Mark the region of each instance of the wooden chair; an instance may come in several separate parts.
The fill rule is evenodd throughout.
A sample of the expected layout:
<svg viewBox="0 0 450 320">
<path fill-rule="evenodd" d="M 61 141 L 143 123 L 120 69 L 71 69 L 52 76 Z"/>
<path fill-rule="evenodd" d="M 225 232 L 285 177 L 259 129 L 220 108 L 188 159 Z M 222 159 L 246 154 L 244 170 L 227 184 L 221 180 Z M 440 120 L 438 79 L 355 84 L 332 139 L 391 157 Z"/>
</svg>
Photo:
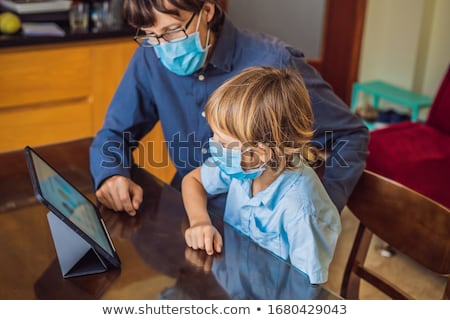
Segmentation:
<svg viewBox="0 0 450 320">
<path fill-rule="evenodd" d="M 341 288 L 341 296 L 347 299 L 358 299 L 361 278 L 394 299 L 414 299 L 394 284 L 386 280 L 380 275 L 364 266 L 372 235 L 376 235 L 429 270 L 447 277 L 447 283 L 443 299 L 449 299 L 450 295 L 449 273 L 450 269 L 450 210 L 438 203 L 398 183 L 367 170 L 365 170 L 353 192 L 347 205 L 360 222 L 351 252 L 346 267 Z"/>
</svg>

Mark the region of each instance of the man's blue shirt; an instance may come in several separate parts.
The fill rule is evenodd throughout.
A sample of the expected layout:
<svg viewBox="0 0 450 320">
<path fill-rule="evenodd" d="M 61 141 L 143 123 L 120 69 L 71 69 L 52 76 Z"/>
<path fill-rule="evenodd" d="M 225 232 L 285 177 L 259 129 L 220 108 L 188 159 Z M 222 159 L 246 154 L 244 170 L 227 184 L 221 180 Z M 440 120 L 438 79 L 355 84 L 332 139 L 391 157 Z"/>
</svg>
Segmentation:
<svg viewBox="0 0 450 320">
<path fill-rule="evenodd" d="M 176 167 L 178 174 L 182 177 L 194 168 L 200 166 L 209 155 L 205 152 L 208 140 L 212 133 L 203 115 L 204 106 L 211 93 L 224 82 L 248 66 L 265 65 L 283 68 L 293 67 L 299 70 L 304 79 L 310 95 L 315 119 L 314 126 L 315 134 L 313 143 L 320 148 L 329 150 L 329 154 L 323 178 L 324 186 L 339 210 L 343 208 L 365 166 L 365 159 L 367 155 L 368 131 L 362 122 L 349 112 L 348 107 L 335 95 L 330 87 L 311 66 L 307 64 L 301 52 L 270 36 L 248 32 L 238 31 L 226 17 L 225 22 L 206 67 L 190 76 L 179 76 L 168 71 L 160 62 L 152 48 L 138 47 L 132 58 L 108 109 L 103 126 L 96 136 L 91 147 L 90 159 L 91 171 L 97 189 L 106 178 L 115 175 L 130 176 L 130 168 L 132 164 L 132 149 L 143 143 L 151 150 L 152 144 L 141 140 L 160 120 L 171 159 Z M 153 156 L 150 150 L 147 161 L 157 162 L 159 155 Z"/>
</svg>

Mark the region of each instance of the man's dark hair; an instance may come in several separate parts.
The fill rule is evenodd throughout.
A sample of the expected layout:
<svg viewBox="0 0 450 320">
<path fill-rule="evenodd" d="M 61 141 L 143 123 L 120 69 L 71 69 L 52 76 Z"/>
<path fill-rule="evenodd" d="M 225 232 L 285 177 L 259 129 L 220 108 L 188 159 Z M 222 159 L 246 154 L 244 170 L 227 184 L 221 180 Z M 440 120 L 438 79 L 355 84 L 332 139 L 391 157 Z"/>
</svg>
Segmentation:
<svg viewBox="0 0 450 320">
<path fill-rule="evenodd" d="M 197 13 L 200 12 L 205 2 L 209 2 L 214 3 L 216 8 L 214 17 L 209 23 L 209 27 L 214 33 L 218 33 L 220 30 L 224 20 L 224 12 L 221 5 L 222 0 L 124 0 L 124 17 L 130 25 L 136 28 L 147 27 L 153 26 L 156 20 L 154 13 L 154 10 L 163 13 L 178 16 L 180 15 L 179 10 L 184 10 Z M 174 7 L 178 9 L 170 9 L 167 7 Z"/>
</svg>

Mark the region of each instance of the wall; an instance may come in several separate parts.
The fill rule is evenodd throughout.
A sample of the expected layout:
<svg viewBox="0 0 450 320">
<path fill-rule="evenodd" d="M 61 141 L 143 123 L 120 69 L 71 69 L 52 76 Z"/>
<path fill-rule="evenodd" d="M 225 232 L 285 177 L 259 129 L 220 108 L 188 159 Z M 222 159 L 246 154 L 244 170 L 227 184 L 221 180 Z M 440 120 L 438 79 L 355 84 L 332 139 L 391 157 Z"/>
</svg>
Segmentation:
<svg viewBox="0 0 450 320">
<path fill-rule="evenodd" d="M 433 17 L 431 21 L 431 32 L 429 40 L 428 53 L 423 61 L 425 68 L 423 74 L 419 75 L 423 80 L 422 82 L 421 91 L 426 94 L 434 95 L 436 92 L 446 69 L 449 65 L 450 61 L 450 21 L 449 17 L 450 13 L 450 1 L 446 0 L 436 0 L 434 6 Z"/>
<path fill-rule="evenodd" d="M 448 17 L 450 10 L 450 1 L 446 0 L 368 0 L 360 61 L 359 81 L 366 81 L 376 79 L 384 80 L 407 89 L 431 96 L 434 96 L 436 92 L 450 61 L 450 21 Z"/>
<path fill-rule="evenodd" d="M 236 26 L 252 30 L 269 33 L 276 36 L 303 51 L 307 58 L 319 58 L 321 55 L 321 43 L 326 0 L 281 0 L 228 0 L 228 8 L 229 16 Z"/>
</svg>

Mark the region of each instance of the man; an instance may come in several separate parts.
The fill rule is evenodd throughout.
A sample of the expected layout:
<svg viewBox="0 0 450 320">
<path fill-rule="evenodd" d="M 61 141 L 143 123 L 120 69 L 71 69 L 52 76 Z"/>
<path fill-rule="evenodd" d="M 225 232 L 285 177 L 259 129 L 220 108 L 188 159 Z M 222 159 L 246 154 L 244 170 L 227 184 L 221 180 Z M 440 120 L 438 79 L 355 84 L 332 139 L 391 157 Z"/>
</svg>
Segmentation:
<svg viewBox="0 0 450 320">
<path fill-rule="evenodd" d="M 364 168 L 367 154 L 368 130 L 360 120 L 349 112 L 348 107 L 335 95 L 330 87 L 311 66 L 307 64 L 302 53 L 273 37 L 237 30 L 223 13 L 218 0 L 124 0 L 124 14 L 129 23 L 138 29 L 135 39 L 139 44 L 109 107 L 103 127 L 98 133 L 91 147 L 91 170 L 97 191 L 96 196 L 102 204 L 116 211 L 125 211 L 134 216 L 142 201 L 142 189 L 130 179 L 130 168 L 132 164 L 131 150 L 137 146 L 140 140 L 160 120 L 171 158 L 178 171 L 173 183 L 177 187 L 183 176 L 202 163 L 209 155 L 205 152 L 208 140 L 212 134 L 203 114 L 204 105 L 208 97 L 220 84 L 249 66 L 262 65 L 298 69 L 302 75 L 309 92 L 315 119 L 313 144 L 328 153 L 322 182 L 338 210 L 342 210 Z"/>
</svg>

